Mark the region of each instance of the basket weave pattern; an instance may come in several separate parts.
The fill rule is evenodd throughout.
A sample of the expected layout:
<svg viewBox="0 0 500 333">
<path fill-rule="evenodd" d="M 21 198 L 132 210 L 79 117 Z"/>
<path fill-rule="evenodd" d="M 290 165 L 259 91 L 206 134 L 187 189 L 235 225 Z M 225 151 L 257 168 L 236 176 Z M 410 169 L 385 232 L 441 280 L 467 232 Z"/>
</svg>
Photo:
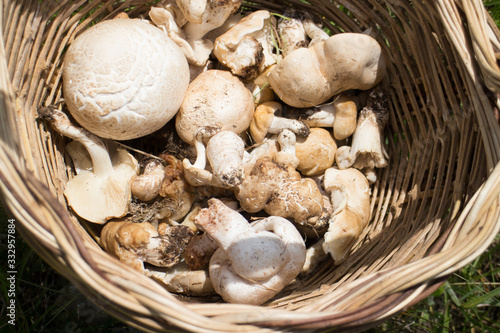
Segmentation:
<svg viewBox="0 0 500 333">
<path fill-rule="evenodd" d="M 494 112 L 500 87 L 500 72 L 496 56 L 500 49 L 500 34 L 479 0 L 440 0 L 432 1 L 374 0 L 344 1 L 310 0 L 308 5 L 298 0 L 289 0 L 286 4 L 307 9 L 334 34 L 346 31 L 359 32 L 372 28 L 384 50 L 388 65 L 388 77 L 383 83 L 389 94 L 391 119 L 386 132 L 387 149 L 390 156 L 389 168 L 379 170 L 371 205 L 372 219 L 346 262 L 336 267 L 328 260 L 310 276 L 297 281 L 264 306 L 234 305 L 172 295 L 148 278 L 113 259 L 97 246 L 91 227 L 81 223 L 67 208 L 62 191 L 73 173 L 64 151 L 65 139 L 48 129 L 37 117 L 37 109 L 62 101 L 61 68 L 66 46 L 93 21 L 109 19 L 126 9 L 131 17 L 146 17 L 151 4 L 145 0 L 105 1 L 67 1 L 1 0 L 0 5 L 0 192 L 6 206 L 15 215 L 21 235 L 47 262 L 72 282 L 88 297 L 116 317 L 143 330 L 160 331 L 174 327 L 178 330 L 231 332 L 242 331 L 262 332 L 297 328 L 313 330 L 324 327 L 347 329 L 367 327 L 381 321 L 426 297 L 452 273 L 476 258 L 486 249 L 500 229 L 499 197 L 500 193 L 500 128 Z M 285 5 L 284 1 L 258 1 L 245 5 L 245 10 L 267 9 L 280 13 Z"/>
</svg>

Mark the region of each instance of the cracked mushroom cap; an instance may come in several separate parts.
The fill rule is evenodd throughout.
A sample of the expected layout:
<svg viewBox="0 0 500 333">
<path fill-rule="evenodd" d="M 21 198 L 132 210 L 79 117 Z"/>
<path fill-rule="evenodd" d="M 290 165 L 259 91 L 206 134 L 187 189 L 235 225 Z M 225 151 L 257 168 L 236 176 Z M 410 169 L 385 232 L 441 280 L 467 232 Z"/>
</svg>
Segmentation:
<svg viewBox="0 0 500 333">
<path fill-rule="evenodd" d="M 70 46 L 64 58 L 63 79 L 64 98 L 69 110 L 78 123 L 89 131 L 101 137 L 117 140 L 126 140 L 141 137 L 160 129 L 175 115 L 181 104 L 189 82 L 189 69 L 187 61 L 180 49 L 165 33 L 145 21 L 137 19 L 114 19 L 101 22 L 93 26 L 77 37 Z"/>
</svg>

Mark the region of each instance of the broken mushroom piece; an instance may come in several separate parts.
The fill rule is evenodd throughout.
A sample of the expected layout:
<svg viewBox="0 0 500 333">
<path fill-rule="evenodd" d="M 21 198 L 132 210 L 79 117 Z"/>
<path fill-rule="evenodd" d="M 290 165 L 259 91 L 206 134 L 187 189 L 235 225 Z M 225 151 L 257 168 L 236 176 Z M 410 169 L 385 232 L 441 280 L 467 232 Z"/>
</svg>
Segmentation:
<svg viewBox="0 0 500 333">
<path fill-rule="evenodd" d="M 188 227 L 180 225 L 163 228 L 163 232 L 159 234 L 157 229 L 151 224 L 147 222 L 139 223 L 130 222 L 126 220 L 108 221 L 101 232 L 100 243 L 104 250 L 133 268 L 144 273 L 144 263 L 148 263 L 160 267 L 170 267 L 178 263 L 189 241 L 193 237 L 193 233 Z"/>
<path fill-rule="evenodd" d="M 103 224 L 108 220 L 115 217 L 123 217 L 128 212 L 128 205 L 131 198 L 131 179 L 137 175 L 138 169 L 138 164 L 135 158 L 123 149 L 115 148 L 108 149 L 101 139 L 85 130 L 72 124 L 65 113 L 59 110 L 47 108 L 41 116 L 49 122 L 52 128 L 63 135 L 78 142 L 84 146 L 88 153 L 88 157 L 91 161 L 92 169 L 80 169 L 79 173 L 66 184 L 64 193 L 69 205 L 78 216 L 91 222 Z M 91 163 L 79 161 L 80 165 L 84 164 L 88 165 Z"/>
<path fill-rule="evenodd" d="M 99 22 L 86 30 L 71 43 L 65 55 L 62 75 L 64 99 L 71 114 L 82 127 L 100 137 L 117 140 L 128 140 L 144 136 L 158 130 L 174 117 L 182 102 L 189 83 L 189 68 L 185 57 L 177 45 L 160 30 L 142 19 L 114 19 Z"/>
<path fill-rule="evenodd" d="M 370 94 L 366 106 L 359 113 L 356 130 L 353 135 L 351 146 L 342 146 L 338 148 L 336 155 L 336 163 L 340 169 L 346 169 L 352 167 L 362 170 L 369 176 L 369 181 L 372 183 L 376 181 L 375 168 L 385 168 L 388 164 L 388 156 L 384 147 L 383 130 L 389 119 L 389 114 L 384 92 L 380 89 L 374 89 Z"/>
<path fill-rule="evenodd" d="M 209 207 L 200 211 L 196 218 L 196 222 L 220 246 L 213 255 L 210 261 L 209 273 L 215 290 L 226 302 L 259 305 L 267 301 L 273 297 L 293 280 L 301 272 L 305 259 L 305 244 L 299 233 L 289 221 L 283 218 L 274 216 L 249 224 L 245 218 L 237 212 L 229 208 L 217 199 L 213 198 L 208 201 Z"/>
<path fill-rule="evenodd" d="M 240 76 L 244 80 L 248 80 L 257 77 L 266 68 L 276 63 L 278 58 L 273 52 L 273 30 L 276 24 L 275 19 L 268 10 L 260 10 L 254 12 L 243 18 L 226 32 L 215 39 L 214 50 L 214 54 L 223 65 L 231 69 L 232 74 Z"/>
<path fill-rule="evenodd" d="M 364 175 L 358 170 L 353 168 L 342 170 L 335 168 L 330 168 L 325 171 L 324 180 L 324 189 L 330 192 L 331 202 L 334 210 L 330 218 L 328 230 L 324 235 L 324 239 L 323 248 L 324 252 L 330 254 L 336 264 L 342 262 L 349 251 L 359 237 L 366 226 L 370 218 L 370 190 L 368 181 Z"/>
<path fill-rule="evenodd" d="M 382 80 L 386 72 L 386 68 L 382 53 L 382 48 L 375 39 L 365 34 L 353 33 L 341 33 L 330 37 L 325 41 L 319 42 L 308 48 L 299 48 L 288 55 L 276 65 L 268 76 L 268 80 L 275 92 L 282 101 L 290 106 L 302 108 L 315 106 L 323 103 L 341 92 L 352 89 L 368 90 L 372 88 Z"/>
<path fill-rule="evenodd" d="M 277 30 L 279 38 L 279 44 L 283 57 L 285 57 L 292 52 L 299 48 L 308 47 L 309 39 L 304 28 L 303 22 L 304 20 L 305 12 L 296 10 L 291 7 L 287 7 L 283 13 L 283 17 L 278 20 L 277 26 Z"/>
<path fill-rule="evenodd" d="M 278 134 L 281 130 L 286 129 L 290 130 L 300 136 L 305 137 L 309 135 L 309 127 L 303 122 L 299 120 L 286 118 L 278 116 L 276 113 L 280 113 L 282 109 L 282 105 L 280 103 L 271 101 L 260 104 L 256 109 L 249 127 L 250 134 L 256 143 L 262 143 L 268 134 Z"/>
</svg>

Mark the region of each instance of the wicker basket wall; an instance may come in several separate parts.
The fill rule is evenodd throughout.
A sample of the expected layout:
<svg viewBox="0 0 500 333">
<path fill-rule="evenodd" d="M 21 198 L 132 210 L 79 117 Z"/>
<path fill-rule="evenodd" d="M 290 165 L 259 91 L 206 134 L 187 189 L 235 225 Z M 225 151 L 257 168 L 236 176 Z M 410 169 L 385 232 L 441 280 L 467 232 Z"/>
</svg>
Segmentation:
<svg viewBox="0 0 500 333">
<path fill-rule="evenodd" d="M 147 16 L 150 0 L 75 1 L 1 0 L 0 5 L 0 127 L 0 189 L 5 205 L 16 218 L 17 229 L 42 258 L 73 283 L 90 299 L 114 316 L 133 326 L 150 331 L 174 330 L 232 332 L 288 331 L 293 328 L 313 331 L 321 328 L 358 329 L 373 325 L 417 302 L 431 293 L 452 273 L 471 261 L 486 249 L 500 229 L 500 130 L 495 105 L 500 88 L 500 71 L 497 60 L 500 48 L 500 33 L 484 9 L 481 0 L 365 0 L 253 1 L 245 7 L 249 10 L 264 8 L 280 13 L 285 5 L 305 8 L 334 33 L 345 31 L 358 32 L 373 28 L 388 60 L 388 77 L 384 84 L 389 94 L 391 119 L 386 132 L 391 167 L 379 171 L 377 183 L 373 186 L 372 219 L 347 261 L 336 267 L 328 260 L 308 278 L 299 280 L 263 306 L 231 305 L 211 300 L 181 297 L 171 294 L 158 284 L 114 259 L 102 251 L 86 227 L 68 210 L 62 193 L 65 183 L 74 175 L 64 151 L 65 139 L 51 131 L 37 117 L 38 108 L 57 103 L 62 97 L 61 66 L 66 46 L 93 21 L 109 19 L 126 9 L 131 17 Z"/>
</svg>

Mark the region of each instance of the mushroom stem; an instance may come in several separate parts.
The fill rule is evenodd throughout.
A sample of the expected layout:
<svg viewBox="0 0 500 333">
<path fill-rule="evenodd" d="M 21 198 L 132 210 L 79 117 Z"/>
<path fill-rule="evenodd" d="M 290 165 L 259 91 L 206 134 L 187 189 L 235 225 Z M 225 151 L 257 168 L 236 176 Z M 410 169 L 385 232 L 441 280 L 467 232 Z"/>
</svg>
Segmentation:
<svg viewBox="0 0 500 333">
<path fill-rule="evenodd" d="M 52 128 L 53 128 L 61 134 L 69 138 L 79 142 L 86 148 L 92 160 L 94 174 L 99 177 L 108 175 L 113 172 L 113 167 L 108 150 L 103 142 L 100 138 L 84 129 L 76 126 L 72 124 L 66 114 L 63 112 L 54 108 L 46 110 L 42 116 L 49 122 Z"/>
<path fill-rule="evenodd" d="M 303 122 L 312 127 L 332 127 L 334 124 L 336 116 L 336 110 L 334 104 L 326 104 L 316 108 L 307 110 L 305 114 L 305 118 L 301 119 Z"/>
<path fill-rule="evenodd" d="M 268 133 L 277 134 L 282 130 L 287 129 L 297 134 L 297 135 L 307 137 L 309 134 L 310 130 L 306 123 L 300 120 L 284 118 L 285 117 L 274 116 L 274 117 L 268 130 Z"/>
<path fill-rule="evenodd" d="M 280 151 L 276 154 L 274 158 L 276 162 L 280 165 L 284 166 L 289 165 L 295 168 L 298 166 L 299 162 L 298 158 L 296 156 L 296 150 L 295 146 L 296 142 L 296 136 L 291 130 L 285 129 L 278 134 L 277 140 L 280 146 Z"/>
</svg>

